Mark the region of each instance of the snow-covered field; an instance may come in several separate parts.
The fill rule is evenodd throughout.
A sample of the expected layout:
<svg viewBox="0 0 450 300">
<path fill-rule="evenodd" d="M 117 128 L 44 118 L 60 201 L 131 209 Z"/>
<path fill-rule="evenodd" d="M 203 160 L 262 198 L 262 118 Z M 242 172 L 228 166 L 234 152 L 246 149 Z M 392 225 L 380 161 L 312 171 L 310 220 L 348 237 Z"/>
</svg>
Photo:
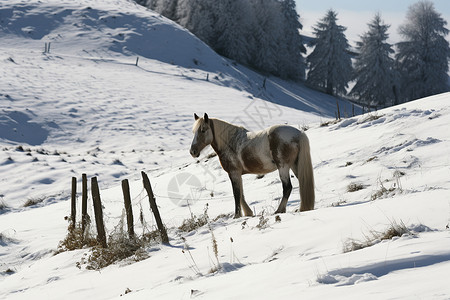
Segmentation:
<svg viewBox="0 0 450 300">
<path fill-rule="evenodd" d="M 298 85 L 269 77 L 263 89 L 264 77 L 217 55 L 187 31 L 154 13 L 125 0 L 31 1 L 0 1 L 0 206 L 0 299 L 78 299 L 83 297 L 91 299 L 190 299 L 268 299 L 275 298 L 298 299 L 354 298 L 389 299 L 450 299 L 448 275 L 450 268 L 450 131 L 450 93 L 443 94 L 322 126 L 334 118 L 336 100 Z M 230 184 L 216 157 L 206 157 L 212 151 L 207 149 L 198 162 L 189 155 L 194 112 L 207 114 L 257 130 L 279 122 L 308 129 L 316 180 L 316 210 L 308 212 L 295 212 L 299 205 L 298 181 L 292 180 L 294 188 L 288 204 L 288 212 L 276 220 L 273 214 L 281 197 L 281 183 L 276 172 L 259 179 L 254 175 L 244 175 L 244 187 L 247 201 L 258 216 L 250 218 L 231 219 L 234 203 Z M 95 272 L 76 265 L 91 252 L 88 248 L 54 255 L 59 242 L 66 236 L 68 222 L 63 218 L 70 213 L 70 182 L 73 175 L 80 181 L 82 173 L 99 178 L 107 231 L 111 232 L 121 219 L 123 207 L 120 180 L 129 178 L 138 235 L 143 232 L 138 220 L 141 206 L 148 225 L 154 226 L 140 178 L 140 171 L 145 171 L 150 177 L 163 220 L 169 230 L 170 246 L 156 245 L 146 249 L 150 258 L 133 264 L 122 262 Z M 376 232 L 383 232 L 393 224 L 404 224 L 410 233 L 393 239 L 373 242 L 371 247 L 344 253 L 345 246 L 352 240 L 362 241 Z M 177 229 L 184 219 L 203 213 L 207 203 L 211 224 L 185 234 Z M 213 252 L 212 237 L 217 241 L 218 263 Z M 22 207 L 28 200 L 38 201 L 37 205 Z M 51 42 L 50 53 L 44 53 L 44 44 Z M 350 105 L 341 103 L 341 109 L 350 113 Z M 219 271 L 210 272 L 219 263 Z"/>
</svg>

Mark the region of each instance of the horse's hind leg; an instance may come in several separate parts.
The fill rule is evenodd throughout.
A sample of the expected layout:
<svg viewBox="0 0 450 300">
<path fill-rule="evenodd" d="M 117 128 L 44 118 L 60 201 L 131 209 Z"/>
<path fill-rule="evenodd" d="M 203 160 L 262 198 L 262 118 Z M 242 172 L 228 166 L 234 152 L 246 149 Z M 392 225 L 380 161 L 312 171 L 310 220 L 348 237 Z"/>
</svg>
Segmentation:
<svg viewBox="0 0 450 300">
<path fill-rule="evenodd" d="M 290 167 L 280 167 L 279 172 L 280 178 L 282 182 L 283 192 L 283 197 L 280 203 L 278 208 L 275 213 L 285 213 L 286 211 L 286 206 L 290 195 L 292 190 L 292 185 L 290 179 L 289 171 Z"/>
</svg>

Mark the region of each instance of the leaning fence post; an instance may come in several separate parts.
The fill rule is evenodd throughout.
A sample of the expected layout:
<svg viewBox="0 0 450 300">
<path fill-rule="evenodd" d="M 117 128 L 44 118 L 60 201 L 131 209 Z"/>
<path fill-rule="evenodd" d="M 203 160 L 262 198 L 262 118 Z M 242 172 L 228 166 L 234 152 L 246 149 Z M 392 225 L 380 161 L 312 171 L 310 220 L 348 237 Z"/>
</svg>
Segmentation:
<svg viewBox="0 0 450 300">
<path fill-rule="evenodd" d="M 88 199 L 87 190 L 87 176 L 86 174 L 82 174 L 82 230 L 83 236 L 85 231 L 87 220 L 88 222 L 87 209 L 87 197 Z"/>
<path fill-rule="evenodd" d="M 134 223 L 132 210 L 130 192 L 128 179 L 124 179 L 123 181 L 122 179 L 122 187 L 124 198 L 125 207 L 127 218 L 127 223 L 128 233 L 130 238 L 133 238 L 135 234 L 134 231 Z"/>
<path fill-rule="evenodd" d="M 103 220 L 103 215 L 101 202 L 97 179 L 98 178 L 95 177 L 91 178 L 91 188 L 93 200 L 95 217 L 98 236 L 97 239 L 101 244 L 103 248 L 107 248 L 106 237 Z"/>
<path fill-rule="evenodd" d="M 75 229 L 76 221 L 76 193 L 77 179 L 76 177 L 72 177 L 72 183 L 71 202 L 71 227 L 72 225 Z"/>
<path fill-rule="evenodd" d="M 169 241 L 166 230 L 163 224 L 157 207 L 155 198 L 151 187 L 150 182 L 146 173 L 142 171 L 141 173 L 142 175 L 144 188 L 145 188 L 148 194 L 151 209 L 153 212 L 158 228 L 159 231 L 161 235 L 163 245 L 164 244 L 169 244 Z"/>
</svg>

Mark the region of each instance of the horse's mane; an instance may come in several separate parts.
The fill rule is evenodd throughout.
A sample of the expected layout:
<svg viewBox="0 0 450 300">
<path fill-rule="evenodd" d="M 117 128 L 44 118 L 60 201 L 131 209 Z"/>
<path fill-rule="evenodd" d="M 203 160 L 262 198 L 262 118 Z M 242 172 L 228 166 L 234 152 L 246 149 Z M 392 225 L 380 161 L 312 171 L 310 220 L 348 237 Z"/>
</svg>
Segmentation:
<svg viewBox="0 0 450 300">
<path fill-rule="evenodd" d="M 209 118 L 209 122 L 213 122 L 214 131 L 216 136 L 216 140 L 217 146 L 221 149 L 223 145 L 224 145 L 226 141 L 225 139 L 217 138 L 218 133 L 219 134 L 223 134 L 229 137 L 230 137 L 238 130 L 242 130 L 247 131 L 244 127 L 238 126 L 219 119 L 213 118 Z M 191 130 L 195 133 L 204 122 L 204 118 L 200 118 L 195 121 Z"/>
</svg>

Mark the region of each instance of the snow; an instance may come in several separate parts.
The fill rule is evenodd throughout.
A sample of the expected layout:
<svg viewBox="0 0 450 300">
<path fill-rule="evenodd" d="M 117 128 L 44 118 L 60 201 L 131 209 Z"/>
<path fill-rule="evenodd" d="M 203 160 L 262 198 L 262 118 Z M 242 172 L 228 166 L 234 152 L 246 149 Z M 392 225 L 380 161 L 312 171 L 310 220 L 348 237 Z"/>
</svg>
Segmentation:
<svg viewBox="0 0 450 300">
<path fill-rule="evenodd" d="M 81 298 L 104 299 L 186 299 L 275 298 L 396 299 L 403 298 L 449 299 L 448 271 L 450 267 L 450 180 L 450 119 L 449 92 L 323 126 L 334 117 L 335 99 L 293 83 L 270 77 L 262 88 L 263 76 L 218 56 L 186 30 L 152 12 L 125 0 L 33 1 L 0 1 L 0 168 L 1 178 L 0 203 L 8 206 L 0 211 L 0 299 L 77 299 Z M 281 200 L 282 186 L 276 171 L 259 179 L 254 175 L 243 176 L 246 199 L 257 216 L 232 219 L 234 201 L 228 176 L 221 168 L 217 157 L 207 157 L 213 150 L 205 149 L 198 162 L 189 155 L 194 112 L 205 113 L 256 130 L 275 124 L 287 124 L 308 129 L 316 183 L 316 209 L 308 212 L 296 212 L 300 202 L 298 182 L 292 179 L 293 189 L 286 212 L 277 220 L 273 214 Z M 106 230 L 110 234 L 122 218 L 123 204 L 120 180 L 129 179 L 137 233 L 144 231 L 138 219 L 141 207 L 149 227 L 155 226 L 140 178 L 142 169 L 149 175 L 163 221 L 168 229 L 170 246 L 155 245 L 145 249 L 150 257 L 137 263 L 119 262 L 96 272 L 76 265 L 91 252 L 88 248 L 53 255 L 59 243 L 66 236 L 68 222 L 63 218 L 70 214 L 70 178 L 75 175 L 80 183 L 82 173 L 98 177 L 104 209 Z M 350 240 L 363 241 L 374 232 L 384 232 L 393 223 L 403 223 L 409 232 L 393 239 L 375 241 L 371 247 L 344 253 L 344 245 Z M 177 229 L 184 219 L 202 214 L 207 203 L 211 232 L 207 225 L 186 234 Z M 212 233 L 217 242 L 220 270 L 210 273 L 216 262 L 212 247 Z M 348 191 L 349 184 L 360 184 L 364 188 L 353 192 Z M 22 207 L 27 200 L 43 201 L 30 207 Z M 51 42 L 50 53 L 43 53 L 45 42 Z"/>
</svg>

